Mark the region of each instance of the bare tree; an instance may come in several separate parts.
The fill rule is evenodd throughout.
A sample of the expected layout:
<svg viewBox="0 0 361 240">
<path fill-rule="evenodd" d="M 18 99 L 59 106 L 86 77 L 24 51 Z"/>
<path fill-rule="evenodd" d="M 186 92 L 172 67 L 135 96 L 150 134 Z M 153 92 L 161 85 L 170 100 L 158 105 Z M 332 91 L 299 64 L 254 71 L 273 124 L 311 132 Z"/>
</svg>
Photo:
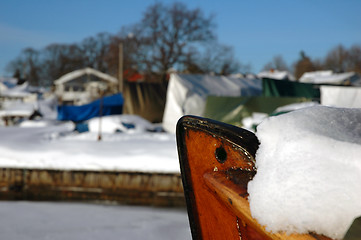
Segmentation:
<svg viewBox="0 0 361 240">
<path fill-rule="evenodd" d="M 198 43 L 209 41 L 215 38 L 213 31 L 213 25 L 212 18 L 204 16 L 200 9 L 189 10 L 184 3 L 176 2 L 168 7 L 161 3 L 157 3 L 148 7 L 144 14 L 142 21 L 138 24 L 134 25 L 132 31 L 134 35 L 133 41 L 139 46 L 135 56 L 140 69 L 150 72 L 158 72 L 164 78 L 169 68 L 177 66 L 183 67 L 183 64 L 192 53 L 190 49 Z"/>
<path fill-rule="evenodd" d="M 289 69 L 286 63 L 281 55 L 275 55 L 272 60 L 266 64 L 263 68 L 263 70 L 272 70 L 289 71 Z"/>
<path fill-rule="evenodd" d="M 26 80 L 31 84 L 36 86 L 39 85 L 40 67 L 39 58 L 40 52 L 32 48 L 25 48 L 17 58 L 9 63 L 6 68 L 8 72 L 12 72 L 17 75 Z"/>
<path fill-rule="evenodd" d="M 108 49 L 108 51 L 105 57 L 105 62 L 107 63 L 109 75 L 110 74 L 114 76 L 118 76 L 119 66 L 119 46 L 122 45 L 123 47 L 123 67 L 126 72 L 132 71 L 133 72 L 138 71 L 138 69 L 144 70 L 139 67 L 141 64 L 137 61 L 137 57 L 140 43 L 133 32 L 135 27 L 131 26 L 132 27 L 123 27 L 117 35 L 112 37 Z M 127 76 L 124 77 L 127 78 Z"/>
<path fill-rule="evenodd" d="M 71 71 L 86 67 L 91 67 L 118 77 L 119 61 L 119 45 L 123 45 L 123 63 L 124 69 L 134 72 L 138 71 L 150 77 L 159 76 L 161 80 L 166 79 L 167 71 L 171 68 L 175 68 L 181 71 L 186 70 L 193 72 L 202 72 L 206 73 L 213 72 L 217 74 L 229 74 L 237 71 L 243 66 L 235 59 L 232 47 L 221 45 L 215 41 L 214 25 L 212 16 L 205 16 L 200 9 L 188 9 L 184 3 L 176 2 L 170 5 L 164 5 L 160 3 L 156 3 L 147 8 L 140 22 L 131 26 L 123 27 L 120 33 L 115 36 L 105 33 L 100 33 L 93 37 L 89 37 L 76 44 L 51 44 L 38 51 L 33 49 L 24 50 L 16 59 L 9 64 L 8 71 L 19 76 L 26 76 L 33 84 L 40 84 L 51 85 L 52 81 Z"/>
<path fill-rule="evenodd" d="M 7 67 L 7 71 L 22 77 L 29 81 L 30 84 L 35 85 L 40 85 L 50 86 L 53 81 L 65 74 L 78 69 L 86 67 L 92 67 L 104 72 L 107 72 L 108 68 L 106 60 L 106 57 L 109 52 L 110 41 L 112 36 L 109 34 L 101 33 L 93 37 L 87 38 L 79 44 L 51 44 L 40 50 L 39 51 L 31 48 L 24 49 L 17 58 L 9 63 Z"/>
<path fill-rule="evenodd" d="M 349 58 L 349 66 L 348 70 L 351 71 L 357 72 L 357 73 L 361 74 L 361 44 L 357 44 L 359 45 L 354 45 L 350 48 L 348 56 Z"/>
<path fill-rule="evenodd" d="M 73 44 L 69 45 L 65 44 L 51 44 L 42 50 L 43 59 L 42 63 L 44 72 L 43 76 L 47 81 L 50 86 L 53 81 L 65 74 L 70 72 L 84 67 L 84 63 L 83 56 L 82 52 L 80 48 L 77 44 Z"/>
<path fill-rule="evenodd" d="M 298 79 L 303 75 L 303 73 L 308 72 L 315 71 L 316 69 L 315 65 L 314 64 L 311 60 L 305 53 L 306 52 L 302 51 L 300 53 L 300 60 L 297 61 L 294 66 L 294 74 L 297 80 Z"/>
<path fill-rule="evenodd" d="M 235 59 L 234 52 L 232 47 L 220 44 L 214 41 L 209 43 L 205 44 L 205 48 L 200 50 L 194 49 L 190 52 L 192 53 L 188 55 L 184 64 L 186 72 L 195 73 L 210 73 L 218 75 L 227 75 L 239 72 L 241 69 L 242 65 Z M 203 52 L 200 51 L 203 50 Z"/>
<path fill-rule="evenodd" d="M 343 46 L 344 45 L 339 45 L 331 49 L 327 54 L 322 63 L 322 67 L 323 69 L 332 70 L 335 72 L 341 72 L 352 71 L 356 72 L 361 73 L 361 45 L 359 44 L 355 44 L 348 49 Z"/>
<path fill-rule="evenodd" d="M 347 58 L 348 60 L 348 52 L 342 45 L 338 45 L 330 51 L 327 55 L 325 59 L 324 66 L 325 69 L 330 69 L 336 72 L 343 72 L 347 71 L 348 66 Z"/>
<path fill-rule="evenodd" d="M 82 52 L 83 61 L 83 65 L 85 66 L 94 68 L 100 71 L 105 72 L 108 70 L 107 62 L 105 61 L 108 53 L 109 53 L 109 49 L 112 37 L 110 34 L 106 33 L 100 33 L 93 37 L 89 37 L 83 40 L 79 46 Z"/>
</svg>

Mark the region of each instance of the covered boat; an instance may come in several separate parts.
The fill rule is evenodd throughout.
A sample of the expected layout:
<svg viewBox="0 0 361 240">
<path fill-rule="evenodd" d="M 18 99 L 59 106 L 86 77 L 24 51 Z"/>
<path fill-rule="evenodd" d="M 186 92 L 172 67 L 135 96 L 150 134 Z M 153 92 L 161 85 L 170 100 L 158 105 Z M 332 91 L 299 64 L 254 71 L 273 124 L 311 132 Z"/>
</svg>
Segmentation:
<svg viewBox="0 0 361 240">
<path fill-rule="evenodd" d="M 313 233 L 301 234 L 270 233 L 253 218 L 249 207 L 247 185 L 256 173 L 255 160 L 255 154 L 258 148 L 259 142 L 256 136 L 251 132 L 237 127 L 212 120 L 193 116 L 183 116 L 177 124 L 177 141 L 183 184 L 191 230 L 193 239 L 290 239 L 315 240 L 313 239 L 325 240 L 331 238 Z"/>
</svg>

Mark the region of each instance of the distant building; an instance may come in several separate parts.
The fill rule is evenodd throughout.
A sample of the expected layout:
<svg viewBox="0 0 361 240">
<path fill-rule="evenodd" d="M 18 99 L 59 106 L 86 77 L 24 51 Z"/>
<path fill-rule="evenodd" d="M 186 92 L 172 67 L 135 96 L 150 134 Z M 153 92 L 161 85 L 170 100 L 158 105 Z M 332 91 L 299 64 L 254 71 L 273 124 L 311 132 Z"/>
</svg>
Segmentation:
<svg viewBox="0 0 361 240">
<path fill-rule="evenodd" d="M 281 80 L 286 80 L 295 81 L 295 77 L 287 71 L 271 70 L 267 71 L 263 71 L 257 74 L 257 77 L 260 78 L 265 78 Z"/>
<path fill-rule="evenodd" d="M 37 109 L 37 101 L 38 95 L 34 93 L 30 93 L 28 83 L 26 82 L 20 85 L 17 85 L 18 81 L 17 79 L 11 78 L 6 79 L 1 77 L 0 82 L 0 126 L 6 126 L 15 125 L 25 119 L 29 119 L 33 116 L 35 117 L 34 113 L 38 112 Z"/>
<path fill-rule="evenodd" d="M 305 72 L 298 81 L 305 83 L 323 84 L 344 85 L 349 85 L 360 86 L 361 84 L 361 79 L 359 75 L 354 72 L 337 73 L 333 73 L 333 71 L 331 70 L 325 70 L 321 71 Z"/>
<path fill-rule="evenodd" d="M 67 105 L 80 105 L 88 103 L 98 98 L 102 95 L 112 94 L 117 92 L 118 80 L 110 75 L 106 74 L 91 68 L 87 68 L 83 69 L 77 70 L 64 75 L 58 79 L 54 81 L 55 87 L 55 93 L 58 99 L 59 103 Z"/>
</svg>

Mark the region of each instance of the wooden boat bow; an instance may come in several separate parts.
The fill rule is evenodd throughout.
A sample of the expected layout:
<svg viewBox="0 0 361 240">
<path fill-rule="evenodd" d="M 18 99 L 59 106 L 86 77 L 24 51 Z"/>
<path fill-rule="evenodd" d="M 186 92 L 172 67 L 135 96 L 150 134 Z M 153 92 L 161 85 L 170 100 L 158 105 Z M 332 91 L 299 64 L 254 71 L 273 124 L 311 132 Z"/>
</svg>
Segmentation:
<svg viewBox="0 0 361 240">
<path fill-rule="evenodd" d="M 295 234 L 289 235 L 282 233 L 270 233 L 251 216 L 248 200 L 247 185 L 256 173 L 255 156 L 259 143 L 257 137 L 249 131 L 227 124 L 204 118 L 192 116 L 184 116 L 177 123 L 177 144 L 181 170 L 183 186 L 186 200 L 189 220 L 193 239 L 300 239 L 330 239 L 326 237 L 314 234 Z"/>
</svg>

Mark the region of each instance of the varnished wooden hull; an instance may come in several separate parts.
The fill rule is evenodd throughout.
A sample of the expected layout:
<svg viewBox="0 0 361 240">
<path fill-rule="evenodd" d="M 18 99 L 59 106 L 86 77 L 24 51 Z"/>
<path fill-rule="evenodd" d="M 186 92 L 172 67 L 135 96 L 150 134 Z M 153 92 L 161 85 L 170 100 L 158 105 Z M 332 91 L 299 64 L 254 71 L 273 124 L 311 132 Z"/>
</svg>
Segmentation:
<svg viewBox="0 0 361 240">
<path fill-rule="evenodd" d="M 179 120 L 177 127 L 177 141 L 184 191 L 186 199 L 189 219 L 193 239 L 277 239 L 330 239 L 316 234 L 298 234 L 288 235 L 281 233 L 270 233 L 251 216 L 248 202 L 247 183 L 256 173 L 255 162 L 255 156 L 259 143 L 256 136 L 252 133 L 241 128 L 207 119 L 191 116 L 185 116 Z"/>
</svg>

